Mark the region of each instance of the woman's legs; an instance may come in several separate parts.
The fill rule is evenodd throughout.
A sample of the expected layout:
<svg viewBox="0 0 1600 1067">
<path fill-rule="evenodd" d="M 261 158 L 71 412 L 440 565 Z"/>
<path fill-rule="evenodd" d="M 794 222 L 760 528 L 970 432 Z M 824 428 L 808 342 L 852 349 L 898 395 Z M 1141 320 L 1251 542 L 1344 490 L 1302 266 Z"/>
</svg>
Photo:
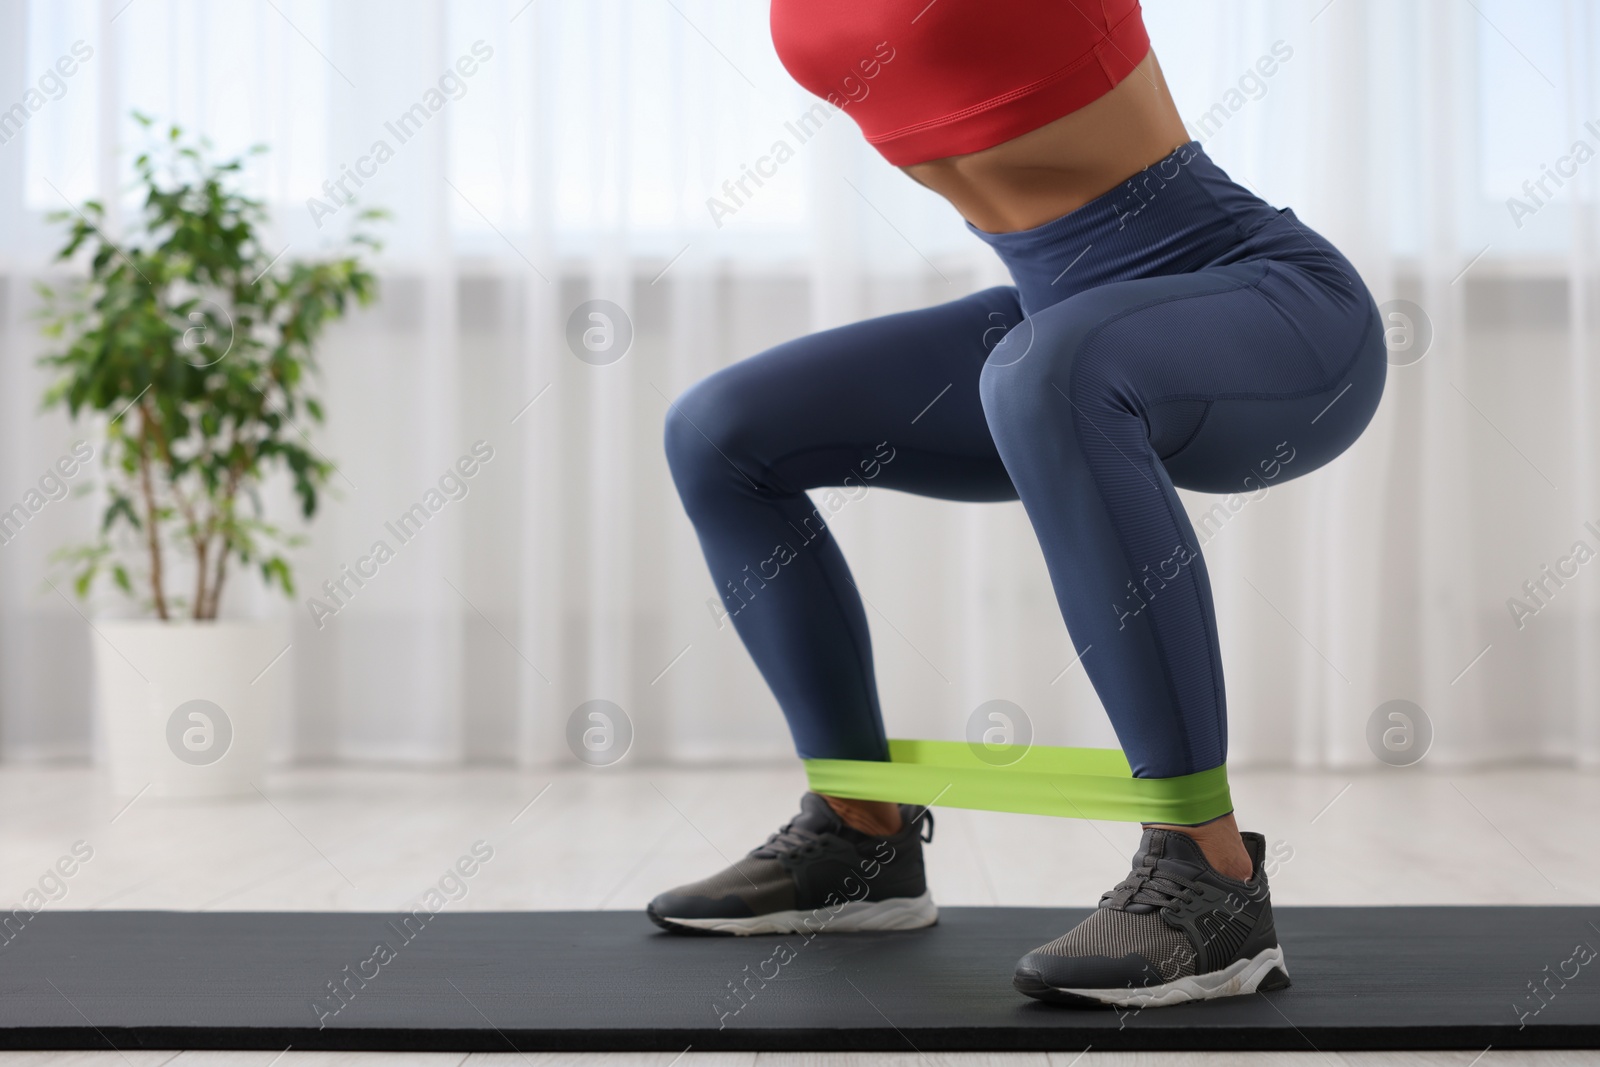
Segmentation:
<svg viewBox="0 0 1600 1067">
<path fill-rule="evenodd" d="M 887 316 L 799 338 L 724 369 L 693 386 L 672 405 L 666 423 L 666 452 L 674 479 L 728 614 L 788 720 L 800 756 L 880 761 L 887 758 L 865 613 L 847 565 L 824 520 L 832 504 L 879 486 L 950 499 L 980 501 L 1015 499 L 1016 494 L 992 439 L 977 389 L 985 359 L 1004 334 L 1022 318 L 1013 289 L 996 287 L 935 308 Z M 818 507 L 805 490 L 827 486 L 844 487 L 821 495 Z M 854 814 L 871 823 L 872 808 Z"/>
<path fill-rule="evenodd" d="M 995 348 L 981 378 L 981 395 L 996 442 L 1043 548 L 1058 601 L 1078 651 L 1137 777 L 1173 777 L 1218 767 L 1226 756 L 1226 710 L 1214 611 L 1200 544 L 1173 486 L 1241 493 L 1314 470 L 1343 451 L 1367 425 L 1381 393 L 1387 363 L 1374 311 L 1364 289 L 1343 293 L 1298 268 L 1257 261 L 1187 274 L 1119 282 L 1086 291 L 1035 313 Z M 1220 870 L 1248 873 L 1250 867 L 1231 815 L 1190 831 Z"/>
<path fill-rule="evenodd" d="M 935 308 L 877 319 L 795 340 L 714 374 L 679 398 L 667 420 L 668 461 L 730 616 L 782 707 L 803 758 L 885 759 L 865 613 L 841 554 L 804 490 L 827 485 L 888 487 L 959 500 L 1022 499 L 1040 541 L 1063 616 L 1136 776 L 1173 778 L 1219 766 L 1226 756 L 1225 700 L 1211 594 L 1200 546 L 1173 486 L 1237 493 L 1309 472 L 1342 452 L 1366 426 L 1381 394 L 1386 363 L 1374 307 L 1348 265 L 1328 258 L 1328 269 L 1259 260 L 1190 273 L 1116 282 L 1083 291 L 1022 320 L 1011 288 L 993 289 Z M 1223 869 L 1237 869 L 1242 854 L 1230 818 L 1192 831 Z"/>
</svg>

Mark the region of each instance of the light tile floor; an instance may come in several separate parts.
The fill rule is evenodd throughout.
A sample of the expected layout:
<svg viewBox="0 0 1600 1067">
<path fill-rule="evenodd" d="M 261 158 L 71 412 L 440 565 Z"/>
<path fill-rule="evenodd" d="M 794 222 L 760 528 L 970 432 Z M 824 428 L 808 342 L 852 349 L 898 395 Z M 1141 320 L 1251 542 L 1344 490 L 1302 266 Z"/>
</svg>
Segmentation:
<svg viewBox="0 0 1600 1067">
<path fill-rule="evenodd" d="M 296 769 L 275 773 L 247 800 L 200 803 L 110 796 L 99 775 L 85 769 L 0 769 L 0 905 L 19 901 L 77 841 L 93 849 L 52 909 L 387 910 L 412 902 L 480 838 L 495 851 L 453 910 L 640 908 L 659 889 L 703 876 L 759 842 L 789 815 L 805 784 L 797 767 L 747 768 L 576 768 L 553 772 L 494 770 Z M 1383 773 L 1235 772 L 1230 777 L 1243 826 L 1263 832 L 1281 859 L 1274 875 L 1274 901 L 1286 904 L 1537 903 L 1600 904 L 1600 839 L 1591 822 L 1600 805 L 1600 774 L 1532 768 L 1483 772 L 1396 770 Z M 1135 825 L 940 809 L 928 866 L 940 904 L 1089 905 L 1124 873 L 1138 836 Z M 1111 1064 L 1473 1064 L 1475 1054 L 1090 1054 L 1081 1067 Z M 690 1052 L 677 1067 L 711 1064 L 795 1067 L 805 1064 L 977 1065 L 993 1061 L 1068 1067 L 1075 1055 L 715 1055 Z M 8 1064 L 158 1067 L 172 1054 L 105 1052 L 0 1055 Z M 1508 1053 L 1490 1049 L 1476 1066 L 1600 1063 L 1600 1052 Z M 517 1056 L 514 1063 L 671 1064 L 666 1055 Z M 267 1067 L 271 1054 L 184 1053 L 175 1063 Z M 359 1059 L 376 1067 L 379 1057 L 290 1052 L 276 1067 Z M 464 1056 L 383 1055 L 384 1064 L 457 1067 Z"/>
</svg>

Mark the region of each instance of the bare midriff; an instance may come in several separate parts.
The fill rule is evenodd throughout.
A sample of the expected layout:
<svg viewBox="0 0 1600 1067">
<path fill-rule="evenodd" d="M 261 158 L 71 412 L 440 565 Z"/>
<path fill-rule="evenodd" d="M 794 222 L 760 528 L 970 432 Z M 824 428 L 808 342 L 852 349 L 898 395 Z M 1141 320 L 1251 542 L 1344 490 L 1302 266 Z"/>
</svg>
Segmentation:
<svg viewBox="0 0 1600 1067">
<path fill-rule="evenodd" d="M 1157 162 L 1190 140 L 1152 49 L 1135 69 L 1109 92 L 1076 111 L 1008 141 L 977 152 L 901 167 L 912 179 L 947 199 L 974 227 L 992 233 L 1030 229 L 1068 213 L 1108 191 L 1147 166 Z"/>
</svg>

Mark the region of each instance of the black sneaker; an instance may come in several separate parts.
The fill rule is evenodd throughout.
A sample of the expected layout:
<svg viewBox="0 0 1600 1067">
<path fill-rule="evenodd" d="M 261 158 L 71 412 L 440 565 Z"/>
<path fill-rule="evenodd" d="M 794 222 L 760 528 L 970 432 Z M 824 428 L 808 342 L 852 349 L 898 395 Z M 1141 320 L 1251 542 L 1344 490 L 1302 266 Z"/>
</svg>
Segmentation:
<svg viewBox="0 0 1600 1067">
<path fill-rule="evenodd" d="M 906 930 L 933 925 L 938 913 L 926 885 L 921 845 L 932 839 L 933 817 L 927 809 L 901 804 L 902 829 L 890 837 L 875 837 L 846 826 L 820 795 L 808 792 L 801 799 L 801 812 L 736 864 L 703 880 L 658 895 L 645 910 L 652 921 L 667 930 L 680 933 L 713 933 L 739 935 Z"/>
<path fill-rule="evenodd" d="M 1144 1007 L 1281 989 L 1290 984 L 1274 926 L 1266 874 L 1262 867 L 1265 843 L 1260 833 L 1241 834 L 1252 861 L 1253 877 L 1245 883 L 1213 870 L 1194 840 L 1182 832 L 1146 828 L 1130 875 L 1101 898 L 1097 911 L 1063 936 L 1028 953 L 1018 962 L 1013 983 L 1018 991 L 1037 999 L 1061 1003 Z"/>
</svg>

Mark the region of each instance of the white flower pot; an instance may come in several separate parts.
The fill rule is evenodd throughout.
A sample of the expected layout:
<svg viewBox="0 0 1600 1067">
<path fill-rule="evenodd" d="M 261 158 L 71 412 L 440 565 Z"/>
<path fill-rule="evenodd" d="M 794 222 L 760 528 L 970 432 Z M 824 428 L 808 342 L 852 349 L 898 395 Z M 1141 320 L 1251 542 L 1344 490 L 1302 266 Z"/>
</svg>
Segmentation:
<svg viewBox="0 0 1600 1067">
<path fill-rule="evenodd" d="M 94 652 L 97 726 L 115 794 L 130 796 L 149 788 L 150 795 L 176 797 L 252 795 L 264 769 L 270 739 L 287 702 L 290 656 L 274 661 L 289 643 L 286 622 L 106 620 L 97 622 Z"/>
</svg>

